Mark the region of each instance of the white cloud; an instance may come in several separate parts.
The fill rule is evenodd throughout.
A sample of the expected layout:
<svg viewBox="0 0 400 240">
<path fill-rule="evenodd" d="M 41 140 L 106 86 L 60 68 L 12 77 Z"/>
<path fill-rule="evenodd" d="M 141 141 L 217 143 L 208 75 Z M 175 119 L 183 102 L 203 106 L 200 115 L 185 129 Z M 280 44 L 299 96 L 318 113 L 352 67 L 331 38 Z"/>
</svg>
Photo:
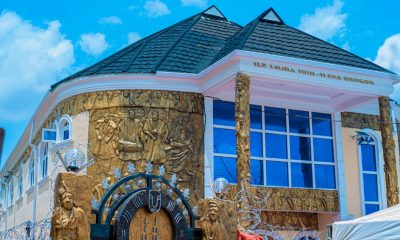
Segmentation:
<svg viewBox="0 0 400 240">
<path fill-rule="evenodd" d="M 60 31 L 61 24 L 57 21 L 49 22 L 47 26 L 43 28 L 38 27 L 23 19 L 13 11 L 4 11 L 0 13 L 0 116 L 0 121 L 14 121 L 25 120 L 29 118 L 35 109 L 37 105 L 51 85 L 69 72 L 73 63 L 75 62 L 73 45 Z"/>
<path fill-rule="evenodd" d="M 119 17 L 115 16 L 107 16 L 109 17 L 104 17 L 100 19 L 99 19 L 98 23 L 101 24 L 109 24 L 113 25 L 122 24 L 122 20 Z"/>
<path fill-rule="evenodd" d="M 129 32 L 128 35 L 128 44 L 134 43 L 135 42 L 141 39 L 142 38 L 139 33 L 135 32 Z"/>
<path fill-rule="evenodd" d="M 145 2 L 144 7 L 145 10 L 148 17 L 158 17 L 170 14 L 171 13 L 167 5 L 159 0 L 149 0 Z"/>
<path fill-rule="evenodd" d="M 208 1 L 206 0 L 181 0 L 182 7 L 183 6 L 196 6 L 200 8 L 204 8 L 208 5 Z"/>
<path fill-rule="evenodd" d="M 386 68 L 391 70 L 396 73 L 400 74 L 400 33 L 391 36 L 386 39 L 383 44 L 379 47 L 376 58 L 375 58 L 374 62 L 379 65 Z"/>
<path fill-rule="evenodd" d="M 376 58 L 375 57 L 374 63 L 375 63 L 396 73 L 400 75 L 400 33 L 398 33 L 387 38 L 381 46 L 379 47 Z M 395 90 L 391 97 L 392 97 L 398 102 L 400 102 L 400 85 L 398 84 L 396 85 L 395 86 Z"/>
<path fill-rule="evenodd" d="M 299 24 L 298 28 L 310 34 L 320 38 L 324 40 L 330 40 L 336 36 L 343 36 L 343 32 L 346 30 L 346 26 L 345 22 L 348 14 L 342 13 L 342 9 L 344 4 L 341 0 L 335 0 L 332 5 L 329 5 L 323 8 L 317 8 L 313 14 L 306 14 L 301 17 L 300 26 Z"/>
<path fill-rule="evenodd" d="M 109 44 L 107 43 L 105 35 L 101 33 L 86 33 L 81 35 L 79 42 L 79 44 L 82 50 L 83 51 L 88 54 L 93 56 L 97 56 L 103 53 L 109 46 Z"/>
</svg>

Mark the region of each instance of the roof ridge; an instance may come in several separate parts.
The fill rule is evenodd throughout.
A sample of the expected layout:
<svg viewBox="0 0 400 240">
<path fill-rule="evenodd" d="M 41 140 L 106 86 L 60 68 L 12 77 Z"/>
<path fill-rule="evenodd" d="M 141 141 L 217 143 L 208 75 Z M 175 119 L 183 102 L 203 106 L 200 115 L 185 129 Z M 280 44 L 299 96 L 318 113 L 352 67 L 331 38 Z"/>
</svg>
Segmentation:
<svg viewBox="0 0 400 240">
<path fill-rule="evenodd" d="M 197 19 L 185 30 L 184 31 L 181 35 L 176 41 L 168 50 L 164 55 L 163 57 L 157 64 L 153 69 L 151 72 L 156 72 L 157 70 L 169 55 L 169 54 L 177 45 L 191 28 L 199 21 L 201 13 L 194 17 L 192 18 L 197 17 Z"/>
<path fill-rule="evenodd" d="M 147 42 L 151 41 L 151 40 L 160 35 L 166 32 L 172 28 L 176 26 L 184 23 L 197 16 L 199 14 L 197 14 L 183 20 L 176 23 L 171 26 L 156 32 L 157 33 L 152 34 L 141 40 L 142 44 L 140 49 L 139 51 L 134 58 L 132 58 L 126 68 L 122 71 L 120 72 L 126 72 L 130 67 L 134 60 L 136 60 L 136 59 L 145 46 Z M 127 53 L 122 55 L 121 57 L 117 58 L 118 59 L 122 58 L 124 56 L 129 53 L 129 52 Z M 103 66 L 103 67 L 107 66 L 113 62 L 111 62 L 107 64 Z M 95 72 L 96 73 L 101 70 L 100 69 Z M 116 54 L 111 55 L 112 56 Z"/>
<path fill-rule="evenodd" d="M 230 52 L 236 49 L 239 49 L 243 47 L 243 46 L 250 34 L 255 28 L 259 21 L 258 22 L 258 18 L 255 19 L 247 24 L 243 27 L 242 27 L 234 34 L 229 38 L 227 40 L 224 46 L 218 53 L 211 62 L 213 63 L 217 61 L 228 54 L 223 52 L 229 50 L 226 48 L 230 47 L 228 44 L 233 41 L 234 41 L 236 37 L 244 33 L 244 31 L 248 31 L 245 34 L 245 38 L 239 40 L 239 44 L 236 44 L 236 46 Z"/>
<path fill-rule="evenodd" d="M 83 69 L 82 69 L 75 73 L 55 83 L 50 87 L 50 91 L 53 91 L 56 87 L 62 83 L 67 81 L 84 72 L 87 71 L 93 67 L 108 60 L 112 57 L 122 52 L 128 48 L 131 47 L 133 47 L 133 49 L 129 51 L 127 52 L 129 52 L 136 49 L 137 48 L 142 45 L 143 39 L 142 39 L 137 42 L 133 43 L 110 55 L 100 61 L 93 64 Z M 137 45 L 135 48 L 134 45 Z M 125 56 L 126 54 L 122 55 Z"/>
<path fill-rule="evenodd" d="M 112 54 L 108 56 L 99 62 L 94 63 L 94 64 L 75 73 L 70 76 L 59 81 L 50 86 L 50 91 L 54 91 L 55 88 L 61 84 L 65 82 L 70 80 L 81 73 L 88 70 L 97 65 L 101 63 L 103 63 L 118 54 L 122 52 L 128 48 L 133 46 L 137 44 L 137 45 L 139 45 L 132 49 L 132 50 L 136 49 L 141 46 L 144 46 L 148 41 L 161 34 L 167 31 L 176 26 L 186 22 L 195 17 L 201 14 L 202 13 L 198 13 L 194 15 L 193 15 L 174 24 L 166 28 L 160 30 L 144 38 L 125 47 L 115 53 Z M 127 54 L 132 51 L 127 52 L 120 57 L 116 59 L 119 59 Z M 107 66 L 112 63 L 111 62 L 104 65 Z M 134 59 L 136 59 L 136 55 Z"/>
<path fill-rule="evenodd" d="M 307 35 L 308 36 L 312 37 L 314 39 L 318 40 L 327 44 L 335 48 L 345 52 L 365 62 L 373 65 L 383 70 L 388 73 L 395 74 L 397 74 L 381 66 L 370 61 L 355 54 L 351 52 L 337 46 L 333 44 L 319 38 L 291 26 L 285 25 L 286 26 L 296 31 Z M 372 70 L 374 69 L 369 69 Z M 360 68 L 359 66 L 358 68 Z"/>
</svg>

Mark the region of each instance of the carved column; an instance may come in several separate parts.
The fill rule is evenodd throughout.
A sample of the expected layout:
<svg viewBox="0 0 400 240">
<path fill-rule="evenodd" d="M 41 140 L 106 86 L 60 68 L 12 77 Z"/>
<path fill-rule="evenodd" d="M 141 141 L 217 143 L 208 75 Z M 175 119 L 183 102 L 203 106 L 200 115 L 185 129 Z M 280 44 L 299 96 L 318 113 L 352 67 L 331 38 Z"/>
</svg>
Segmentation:
<svg viewBox="0 0 400 240">
<path fill-rule="evenodd" d="M 235 110 L 236 132 L 237 173 L 238 192 L 240 199 L 238 205 L 238 209 L 239 223 L 243 228 L 251 224 L 247 221 L 243 221 L 247 215 L 246 213 L 249 209 L 249 199 L 247 197 L 246 190 L 250 190 L 250 126 L 250 104 L 249 106 L 250 95 L 249 88 L 250 84 L 250 80 L 248 75 L 239 72 L 236 77 L 235 100 Z"/>
<path fill-rule="evenodd" d="M 399 203 L 399 198 L 398 194 L 399 192 L 397 183 L 398 179 L 396 167 L 395 148 L 395 144 L 393 136 L 393 130 L 391 122 L 391 111 L 389 99 L 388 97 L 379 97 L 379 101 L 380 117 L 381 121 L 380 126 L 382 138 L 382 142 L 384 162 L 384 168 L 386 184 L 387 203 L 388 207 L 395 205 Z"/>
</svg>

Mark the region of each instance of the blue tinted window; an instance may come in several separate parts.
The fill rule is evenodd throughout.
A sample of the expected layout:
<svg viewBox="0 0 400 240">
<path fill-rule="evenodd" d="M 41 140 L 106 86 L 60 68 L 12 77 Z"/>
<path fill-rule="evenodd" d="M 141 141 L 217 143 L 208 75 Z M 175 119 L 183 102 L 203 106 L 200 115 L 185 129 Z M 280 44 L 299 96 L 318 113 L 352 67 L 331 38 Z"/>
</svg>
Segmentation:
<svg viewBox="0 0 400 240">
<path fill-rule="evenodd" d="M 286 110 L 281 108 L 279 108 L 265 107 L 265 129 L 268 130 L 285 132 L 286 130 Z"/>
<path fill-rule="evenodd" d="M 375 212 L 379 211 L 379 205 L 377 204 L 365 204 L 365 212 L 367 215 Z"/>
<path fill-rule="evenodd" d="M 376 171 L 376 162 L 375 145 L 361 144 L 361 149 L 362 163 L 362 167 L 364 171 Z"/>
<path fill-rule="evenodd" d="M 289 110 L 289 126 L 290 132 L 295 133 L 309 134 L 310 133 L 309 120 L 309 113 L 305 111 L 293 110 Z"/>
<path fill-rule="evenodd" d="M 315 135 L 332 136 L 332 131 L 331 116 L 330 114 L 318 113 L 313 112 L 312 114 L 313 134 Z"/>
<path fill-rule="evenodd" d="M 288 177 L 288 170 L 287 163 L 285 162 L 270 161 L 266 161 L 266 165 L 267 183 L 268 186 L 289 186 Z"/>
<path fill-rule="evenodd" d="M 218 100 L 214 100 L 213 105 L 213 118 L 214 124 L 219 125 L 235 126 L 235 103 L 233 102 L 227 102 Z"/>
<path fill-rule="evenodd" d="M 251 180 L 251 184 L 256 185 L 262 185 L 264 184 L 263 179 L 263 161 L 259 160 L 251 160 L 250 162 Z"/>
<path fill-rule="evenodd" d="M 250 146 L 251 156 L 262 157 L 263 152 L 262 139 L 262 133 L 255 132 L 251 132 L 250 135 Z"/>
<path fill-rule="evenodd" d="M 218 156 L 214 157 L 214 179 L 216 179 L 221 177 L 226 179 L 231 183 L 236 183 L 236 160 L 235 158 L 217 157 Z"/>
<path fill-rule="evenodd" d="M 69 139 L 69 130 L 64 130 L 63 135 L 63 140 L 65 140 Z"/>
<path fill-rule="evenodd" d="M 306 137 L 290 136 L 290 147 L 291 159 L 298 160 L 311 160 L 311 153 L 310 138 Z"/>
<path fill-rule="evenodd" d="M 266 156 L 270 158 L 276 158 L 287 159 L 287 144 L 286 135 L 273 134 L 267 133 L 265 137 L 266 137 Z"/>
<path fill-rule="evenodd" d="M 56 139 L 56 132 L 54 131 L 44 130 L 44 135 L 43 133 L 44 140 L 50 140 L 55 141 Z"/>
<path fill-rule="evenodd" d="M 261 106 L 251 105 L 250 106 L 250 128 L 255 129 L 261 129 L 262 127 L 262 115 Z"/>
<path fill-rule="evenodd" d="M 333 142 L 331 139 L 327 139 L 313 138 L 313 143 L 314 157 L 314 161 L 329 162 L 334 162 L 333 147 Z"/>
<path fill-rule="evenodd" d="M 378 201 L 378 190 L 377 179 L 376 174 L 368 174 L 364 173 L 363 175 L 364 193 L 364 200 L 367 201 Z"/>
<path fill-rule="evenodd" d="M 316 164 L 315 167 L 315 176 L 316 188 L 333 189 L 337 188 L 336 187 L 335 184 L 335 171 L 334 166 L 326 165 L 320 165 Z"/>
<path fill-rule="evenodd" d="M 311 164 L 299 163 L 291 163 L 291 176 L 292 186 L 295 187 L 302 187 L 311 188 L 313 187 L 312 174 L 312 166 Z"/>
<path fill-rule="evenodd" d="M 214 153 L 235 154 L 236 154 L 236 134 L 235 130 L 222 129 L 218 128 L 214 128 Z"/>
</svg>

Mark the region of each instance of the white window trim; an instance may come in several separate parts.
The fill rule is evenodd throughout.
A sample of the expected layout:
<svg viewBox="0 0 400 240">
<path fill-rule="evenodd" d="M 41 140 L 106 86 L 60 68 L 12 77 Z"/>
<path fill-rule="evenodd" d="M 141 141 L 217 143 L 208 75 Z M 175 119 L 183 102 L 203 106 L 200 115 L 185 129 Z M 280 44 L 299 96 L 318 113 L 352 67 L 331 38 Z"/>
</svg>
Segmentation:
<svg viewBox="0 0 400 240">
<path fill-rule="evenodd" d="M 40 145 L 40 149 L 39 150 L 40 154 L 39 167 L 38 165 L 39 172 L 39 174 L 38 172 L 40 178 L 38 179 L 42 179 L 45 178 L 48 174 L 49 165 L 50 147 L 50 143 L 46 142 L 42 142 Z M 45 175 L 41 174 L 43 173 L 43 166 L 44 160 L 47 156 L 47 168 L 46 173 Z M 44 151 L 46 148 L 46 143 L 47 145 L 47 153 L 44 152 Z"/>
<path fill-rule="evenodd" d="M 38 173 L 35 173 L 35 167 L 34 165 L 38 163 L 35 163 L 35 157 L 33 153 L 35 151 L 32 151 L 32 153 L 28 162 L 28 189 L 32 188 L 35 184 L 35 177 L 38 177 L 34 175 Z M 32 177 L 32 173 L 33 175 L 33 182 L 31 181 Z"/>
<path fill-rule="evenodd" d="M 17 191 L 18 189 L 17 200 L 16 199 L 17 203 L 19 200 L 23 198 L 23 192 L 24 194 L 23 185 L 23 164 L 21 163 L 19 168 L 17 182 Z"/>
<path fill-rule="evenodd" d="M 8 190 L 9 188 L 8 195 L 9 195 L 8 208 L 12 208 L 14 204 L 15 198 L 14 198 L 15 193 L 14 188 L 15 187 L 14 184 L 14 176 L 10 176 L 10 182 L 8 184 Z"/>
<path fill-rule="evenodd" d="M 212 198 L 215 196 L 213 188 L 214 173 L 214 169 L 213 164 L 214 164 L 213 135 L 214 135 L 213 130 L 213 98 L 205 97 L 204 102 L 204 109 L 205 127 L 204 150 L 204 179 L 205 183 L 204 186 L 204 190 L 205 198 Z"/>
<path fill-rule="evenodd" d="M 72 138 L 72 119 L 71 117 L 67 115 L 63 115 L 58 121 L 56 125 L 57 125 L 57 134 L 56 141 L 57 143 L 69 140 Z M 68 139 L 63 139 L 64 133 L 64 126 L 66 122 L 68 123 L 69 137 Z"/>
<path fill-rule="evenodd" d="M 42 131 L 42 142 L 53 142 L 57 141 L 57 129 L 55 129 L 43 128 Z M 47 140 L 44 138 L 45 132 L 45 131 L 50 132 L 54 132 L 56 135 L 56 140 Z"/>
<path fill-rule="evenodd" d="M 337 147 L 335 143 L 335 126 L 333 122 L 335 118 L 334 113 L 319 111 L 317 113 L 329 114 L 331 117 L 331 122 L 332 136 L 328 136 L 314 135 L 312 127 L 312 112 L 317 112 L 315 111 L 285 107 L 278 107 L 266 105 L 255 104 L 263 109 L 266 107 L 280 108 L 285 109 L 286 119 L 286 132 L 280 132 L 265 129 L 265 114 L 262 110 L 262 129 L 250 129 L 250 132 L 257 132 L 262 133 L 263 157 L 251 157 L 252 160 L 263 160 L 263 185 L 252 185 L 254 186 L 267 187 L 290 188 L 308 189 L 331 190 L 339 190 L 338 181 L 338 172 L 336 151 Z M 207 156 L 211 166 L 212 180 L 214 179 L 214 157 L 225 157 L 236 158 L 236 154 L 227 154 L 215 153 L 213 148 L 214 128 L 235 130 L 235 126 L 229 126 L 214 124 L 213 121 L 213 105 L 214 99 L 208 98 L 212 102 L 205 105 L 206 115 L 206 129 L 205 148 L 209 148 L 210 143 L 212 148 L 205 150 L 205 156 Z M 271 160 L 279 162 L 284 162 L 288 163 L 288 186 L 268 186 L 267 184 L 266 161 Z M 278 159 L 266 157 L 265 148 L 265 133 L 272 133 L 286 136 L 287 144 L 287 159 Z M 311 164 L 312 168 L 312 178 L 313 184 L 312 188 L 302 187 L 296 187 L 292 186 L 291 175 L 291 170 L 290 163 L 304 163 Z M 310 154 L 311 160 L 292 160 L 290 154 L 290 136 L 308 137 L 310 140 Z M 310 134 L 293 133 L 289 132 L 289 110 L 296 110 L 308 112 L 310 130 Z M 334 166 L 335 174 L 335 188 L 317 188 L 315 181 L 315 164 L 322 165 L 327 165 Z M 314 160 L 314 147 L 313 138 L 328 139 L 332 140 L 333 162 L 319 162 Z M 208 123 L 211 125 L 211 130 L 207 128 Z M 236 185 L 236 183 L 231 183 L 232 185 Z"/>
<path fill-rule="evenodd" d="M 377 168 L 378 194 L 379 201 L 373 203 L 379 203 L 379 210 L 383 209 L 387 207 L 385 179 L 384 176 L 384 167 L 382 143 L 381 138 L 374 130 L 370 129 L 362 129 L 361 132 L 365 133 L 372 137 L 374 141 L 376 158 L 377 164 Z M 361 212 L 363 216 L 366 215 L 365 204 L 371 203 L 364 200 L 364 192 L 363 173 L 368 171 L 362 171 L 362 161 L 361 144 L 357 143 L 358 153 L 359 170 L 360 188 Z"/>
</svg>

